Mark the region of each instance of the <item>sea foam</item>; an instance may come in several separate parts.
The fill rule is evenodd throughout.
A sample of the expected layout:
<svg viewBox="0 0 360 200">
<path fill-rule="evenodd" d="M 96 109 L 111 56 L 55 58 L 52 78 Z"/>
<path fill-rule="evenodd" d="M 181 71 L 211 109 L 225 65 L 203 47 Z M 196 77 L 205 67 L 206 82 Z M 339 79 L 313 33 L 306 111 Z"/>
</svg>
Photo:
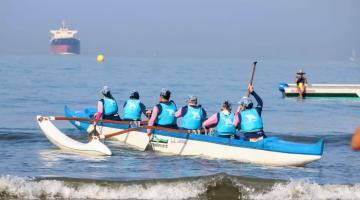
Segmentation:
<svg viewBox="0 0 360 200">
<path fill-rule="evenodd" d="M 206 177 L 164 180 L 155 180 L 124 182 L 115 182 L 91 180 L 63 179 L 59 180 L 55 179 L 51 180 L 38 180 L 33 178 L 10 176 L 0 176 L 0 199 L 15 199 L 13 198 L 28 199 L 126 199 L 221 199 L 231 197 L 231 199 L 300 199 L 360 199 L 360 184 L 351 185 L 327 184 L 323 185 L 305 180 L 298 180 L 275 182 L 274 184 L 258 187 L 264 180 L 257 180 L 249 185 L 249 179 L 239 178 L 219 175 Z"/>
<path fill-rule="evenodd" d="M 318 200 L 325 199 L 360 199 L 360 184 L 350 185 L 328 184 L 323 185 L 305 180 L 299 180 L 295 181 L 292 181 L 284 183 L 277 183 L 272 187 L 270 191 L 257 193 L 253 193 L 248 197 L 251 199 L 302 199 L 300 200 L 307 199 L 314 199 Z"/>
<path fill-rule="evenodd" d="M 173 182 L 165 184 L 163 183 L 143 183 L 119 184 L 103 185 L 95 183 L 87 182 L 78 183 L 74 184 L 59 180 L 36 180 L 28 178 L 8 176 L 0 177 L 0 199 L 14 198 L 37 199 L 39 198 L 46 199 L 62 198 L 67 199 L 84 199 L 88 198 L 93 199 L 181 199 L 196 198 L 200 194 L 204 193 L 206 189 L 205 183 L 201 181 L 189 182 Z"/>
</svg>

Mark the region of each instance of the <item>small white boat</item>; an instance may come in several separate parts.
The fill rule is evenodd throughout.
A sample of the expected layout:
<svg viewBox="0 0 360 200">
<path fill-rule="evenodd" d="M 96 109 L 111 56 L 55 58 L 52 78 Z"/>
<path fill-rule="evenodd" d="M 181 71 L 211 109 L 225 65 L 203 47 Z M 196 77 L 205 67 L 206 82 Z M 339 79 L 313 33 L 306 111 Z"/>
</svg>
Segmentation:
<svg viewBox="0 0 360 200">
<path fill-rule="evenodd" d="M 328 97 L 333 98 L 331 97 L 346 98 L 360 98 L 360 84 L 307 84 L 306 86 L 306 90 L 305 97 Z M 296 84 L 280 83 L 278 86 L 279 91 L 282 92 L 285 97 L 298 97 L 298 94 Z"/>
<path fill-rule="evenodd" d="M 68 151 L 86 154 L 93 155 L 110 155 L 112 154 L 110 150 L 106 145 L 99 141 L 99 139 L 94 139 L 88 143 L 85 144 L 74 140 L 67 136 L 63 133 L 57 128 L 53 124 L 48 117 L 38 116 L 37 117 L 37 121 L 40 127 L 47 138 L 55 145 L 61 149 L 67 150 Z"/>
</svg>

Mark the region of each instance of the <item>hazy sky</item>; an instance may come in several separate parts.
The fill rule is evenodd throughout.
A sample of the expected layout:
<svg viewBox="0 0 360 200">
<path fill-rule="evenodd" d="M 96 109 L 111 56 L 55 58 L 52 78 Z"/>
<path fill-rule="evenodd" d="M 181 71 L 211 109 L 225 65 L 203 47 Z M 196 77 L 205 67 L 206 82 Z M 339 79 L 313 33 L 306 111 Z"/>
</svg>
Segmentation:
<svg viewBox="0 0 360 200">
<path fill-rule="evenodd" d="M 118 56 L 147 56 L 194 57 L 245 58 L 288 59 L 348 59 L 353 49 L 360 53 L 360 0 L 354 0 L 258 0 L 220 0 L 216 1 L 210 0 L 105 0 L 101 1 L 81 0 L 63 0 L 59 1 L 43 0 L 0 0 L 0 55 L 25 54 L 49 54 L 49 30 L 58 28 L 63 18 L 71 28 L 79 30 L 78 37 L 81 41 L 81 50 L 83 55 L 90 55 L 102 52 L 107 55 Z"/>
</svg>

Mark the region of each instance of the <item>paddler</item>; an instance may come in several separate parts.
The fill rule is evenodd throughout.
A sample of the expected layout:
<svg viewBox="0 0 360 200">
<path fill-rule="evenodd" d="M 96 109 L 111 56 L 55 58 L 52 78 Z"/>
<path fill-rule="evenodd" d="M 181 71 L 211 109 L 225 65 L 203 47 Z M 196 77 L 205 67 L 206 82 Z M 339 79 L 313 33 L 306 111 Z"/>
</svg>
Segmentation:
<svg viewBox="0 0 360 200">
<path fill-rule="evenodd" d="M 98 101 L 98 110 L 96 114 L 95 113 L 95 118 L 98 119 L 116 120 L 120 121 L 121 119 L 118 113 L 118 105 L 116 101 L 112 95 L 109 87 L 107 86 L 103 86 L 102 90 L 100 91 L 103 96 L 103 98 Z"/>
<path fill-rule="evenodd" d="M 295 81 L 297 88 L 298 93 L 300 98 L 303 98 L 306 92 L 306 88 L 305 84 L 307 84 L 307 78 L 303 75 L 306 74 L 303 70 L 304 69 L 300 69 L 297 73 Z"/>
<path fill-rule="evenodd" d="M 257 94 L 254 90 L 252 85 L 248 85 L 248 89 L 251 95 L 255 98 L 257 102 L 257 105 L 254 109 L 252 100 L 248 97 L 247 96 L 243 97 L 239 103 L 240 104 L 237 111 L 240 112 L 240 124 L 241 132 L 244 133 L 244 140 L 254 142 L 258 141 L 264 138 L 266 138 L 266 136 L 263 130 L 263 124 L 261 116 L 263 104 L 262 100 Z"/>
<path fill-rule="evenodd" d="M 141 120 L 141 116 L 142 112 L 146 117 L 147 115 L 147 111 L 145 105 L 139 100 L 140 96 L 139 97 L 139 92 L 135 90 L 133 90 L 130 94 L 129 99 L 124 103 L 123 108 L 123 120 L 128 121 L 139 121 Z"/>
<path fill-rule="evenodd" d="M 216 129 L 216 136 L 226 138 L 235 138 L 236 136 L 236 127 L 238 126 L 239 122 L 239 113 L 237 112 L 235 113 L 230 111 L 232 110 L 231 105 L 228 101 L 224 101 L 221 108 L 221 111 L 212 115 L 210 118 L 205 121 L 204 120 L 203 127 L 205 128 L 214 127 L 215 125 Z"/>
<path fill-rule="evenodd" d="M 175 114 L 177 110 L 177 107 L 175 103 L 171 100 L 170 99 L 171 93 L 168 89 L 162 88 L 160 92 L 159 103 L 160 104 L 155 105 L 152 111 L 151 117 L 150 118 L 148 122 L 148 126 L 160 126 L 170 128 L 177 128 L 176 119 Z M 148 129 L 147 131 L 149 135 L 150 134 L 152 133 L 152 129 Z"/>
<path fill-rule="evenodd" d="M 198 105 L 197 97 L 192 95 L 190 95 L 187 101 L 189 105 L 184 106 L 175 113 L 175 117 L 178 118 L 182 118 L 181 121 L 181 128 L 191 130 L 197 130 L 201 129 L 203 121 L 206 119 L 206 112 L 201 105 Z"/>
</svg>

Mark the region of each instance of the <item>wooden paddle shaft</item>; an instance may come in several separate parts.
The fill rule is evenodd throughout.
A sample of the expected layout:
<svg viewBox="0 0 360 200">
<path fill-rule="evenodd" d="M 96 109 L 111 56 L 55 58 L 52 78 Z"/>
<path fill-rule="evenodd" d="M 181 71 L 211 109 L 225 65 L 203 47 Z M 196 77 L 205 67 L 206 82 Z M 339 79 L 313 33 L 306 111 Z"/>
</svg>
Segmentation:
<svg viewBox="0 0 360 200">
<path fill-rule="evenodd" d="M 136 131 L 142 129 L 162 130 L 174 132 L 179 133 L 204 133 L 207 131 L 203 130 L 195 130 L 177 129 L 169 128 L 157 126 L 141 126 L 137 127 L 131 128 L 128 129 L 113 133 L 106 135 L 105 138 L 109 138 L 114 136 L 119 135 L 133 131 Z M 105 120 L 99 120 L 87 118 L 67 117 L 61 116 L 57 116 L 53 117 L 53 116 L 48 118 L 51 120 L 70 120 L 79 121 L 98 122 L 108 123 L 119 124 L 141 124 L 139 125 L 147 124 L 148 121 L 125 121 Z"/>
<path fill-rule="evenodd" d="M 132 131 L 136 131 L 142 129 L 147 129 L 145 128 L 149 126 L 138 126 L 140 127 L 131 128 L 124 130 L 120 131 L 105 135 L 105 138 L 108 138 L 123 134 L 128 133 Z"/>
<path fill-rule="evenodd" d="M 254 76 L 257 62 L 256 60 L 254 63 L 253 61 L 253 67 L 251 76 L 250 81 L 250 83 L 248 84 L 252 85 L 253 83 Z M 248 93 L 247 96 L 249 97 L 250 96 L 250 92 L 248 89 Z"/>
<path fill-rule="evenodd" d="M 107 120 L 100 120 L 88 118 L 84 118 L 70 117 L 57 116 L 53 117 L 50 117 L 50 120 L 63 120 L 80 121 L 96 122 L 105 123 L 122 124 L 147 124 L 147 121 L 125 121 Z"/>
<path fill-rule="evenodd" d="M 195 130 L 177 129 L 169 128 L 165 127 L 155 126 L 140 126 L 138 127 L 131 128 L 124 130 L 120 131 L 109 134 L 106 135 L 105 138 L 108 138 L 123 134 L 128 133 L 132 131 L 136 131 L 142 129 L 143 129 L 162 130 L 167 131 L 178 133 L 188 133 L 186 134 L 195 133 L 204 133 L 207 131 L 203 130 Z"/>
</svg>

